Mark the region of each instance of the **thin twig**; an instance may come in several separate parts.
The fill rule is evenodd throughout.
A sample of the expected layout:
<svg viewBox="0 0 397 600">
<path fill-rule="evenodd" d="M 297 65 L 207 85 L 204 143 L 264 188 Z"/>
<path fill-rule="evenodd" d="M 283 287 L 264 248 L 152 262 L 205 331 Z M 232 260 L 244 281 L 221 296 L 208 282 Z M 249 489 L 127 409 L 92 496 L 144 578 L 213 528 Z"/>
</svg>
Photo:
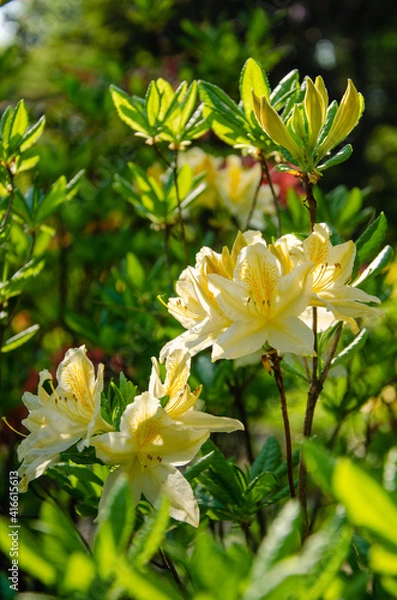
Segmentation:
<svg viewBox="0 0 397 600">
<path fill-rule="evenodd" d="M 280 362 L 281 364 L 281 359 L 276 349 L 272 349 L 267 355 L 271 363 L 280 397 L 283 420 L 285 442 L 286 448 L 286 455 L 288 480 L 291 498 L 296 497 L 293 474 L 292 451 L 292 446 L 290 426 L 289 421 L 287 404 L 284 385 Z"/>
<path fill-rule="evenodd" d="M 184 222 L 182 214 L 182 209 L 179 189 L 178 176 L 178 151 L 179 150 L 175 149 L 174 154 L 174 161 L 172 165 L 173 175 L 175 188 L 178 207 L 179 220 L 180 224 L 184 248 L 185 251 L 186 263 L 189 264 L 189 253 L 188 249 L 185 229 Z"/>
<path fill-rule="evenodd" d="M 184 599 L 188 600 L 189 596 L 187 590 L 181 580 L 170 556 L 160 547 L 159 552 L 166 568 L 169 570 L 172 575 L 174 580 Z"/>
<path fill-rule="evenodd" d="M 324 385 L 324 383 L 331 367 L 332 361 L 335 354 L 342 330 L 342 322 L 339 326 L 335 333 L 330 351 L 321 373 L 318 375 L 318 363 L 317 316 L 317 309 L 313 306 L 313 318 L 314 350 L 316 355 L 313 359 L 313 365 L 312 378 L 308 394 L 303 431 L 304 438 L 310 439 L 312 432 L 313 421 L 316 404 Z M 303 539 L 309 534 L 309 525 L 307 511 L 307 469 L 302 455 L 301 454 L 299 469 L 299 475 L 298 494 L 304 518 L 304 526 Z"/>
<path fill-rule="evenodd" d="M 160 159 L 168 168 L 172 168 L 172 164 L 164 155 L 161 151 L 156 143 L 153 143 L 153 148 Z"/>
<path fill-rule="evenodd" d="M 274 188 L 267 162 L 263 157 L 262 162 L 264 172 L 266 176 L 271 192 L 276 212 L 277 220 L 277 233 L 279 238 L 281 235 L 281 216 L 279 200 Z"/>
<path fill-rule="evenodd" d="M 248 216 L 246 223 L 245 230 L 249 229 L 249 225 L 256 207 L 260 189 L 263 183 L 263 180 L 265 172 L 264 166 L 265 162 L 261 154 L 260 157 L 260 176 L 253 198 Z"/>
<path fill-rule="evenodd" d="M 0 226 L 0 232 L 6 226 L 7 222 L 8 221 L 12 211 L 15 193 L 14 176 L 13 172 L 9 166 L 7 166 L 7 172 L 9 176 L 10 180 L 9 187 L 10 196 L 8 205 L 7 210 L 4 216 Z"/>
<path fill-rule="evenodd" d="M 316 215 L 317 203 L 313 193 L 313 185 L 310 181 L 307 175 L 304 175 L 303 179 L 303 183 L 306 194 L 305 205 L 308 210 L 309 210 L 311 231 L 315 230 L 313 229 L 316 222 Z"/>
</svg>

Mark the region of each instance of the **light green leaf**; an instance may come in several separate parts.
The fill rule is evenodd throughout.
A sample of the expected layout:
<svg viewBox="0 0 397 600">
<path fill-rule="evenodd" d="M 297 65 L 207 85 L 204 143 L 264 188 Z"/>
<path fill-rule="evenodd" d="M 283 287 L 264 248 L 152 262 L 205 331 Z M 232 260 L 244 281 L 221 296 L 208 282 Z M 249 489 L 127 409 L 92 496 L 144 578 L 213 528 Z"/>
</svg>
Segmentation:
<svg viewBox="0 0 397 600">
<path fill-rule="evenodd" d="M 23 136 L 21 140 L 20 149 L 21 152 L 24 152 L 30 148 L 39 138 L 42 134 L 44 129 L 46 120 L 45 121 L 45 116 L 42 116 L 37 123 L 27 130 Z"/>
<path fill-rule="evenodd" d="M 283 78 L 272 92 L 270 96 L 270 103 L 275 110 L 279 110 L 285 105 L 288 100 L 293 100 L 299 90 L 299 74 L 298 70 L 294 69 Z"/>
<path fill-rule="evenodd" d="M 137 600 L 175 600 L 179 593 L 173 588 L 170 589 L 168 582 L 153 575 L 149 578 L 146 572 L 142 574 L 137 571 L 132 569 L 123 558 L 120 558 L 117 565 L 116 580 L 114 587 L 115 597 L 120 596 L 120 588 L 128 593 L 130 598 Z"/>
<path fill-rule="evenodd" d="M 66 186 L 66 176 L 61 176 L 53 185 L 49 191 L 44 196 L 41 200 L 38 207 L 36 212 L 35 217 L 36 222 L 40 222 L 44 220 L 53 213 L 62 202 L 65 201 L 67 195 Z"/>
<path fill-rule="evenodd" d="M 144 106 L 141 106 L 141 99 L 134 97 L 131 100 L 128 95 L 122 90 L 111 84 L 110 91 L 113 102 L 120 118 L 122 120 L 132 129 L 137 132 L 139 132 L 149 137 L 151 136 L 150 126 L 144 114 Z"/>
<path fill-rule="evenodd" d="M 102 541 L 101 536 L 108 541 L 117 554 L 123 553 L 129 543 L 133 531 L 135 519 L 135 512 L 133 499 L 129 481 L 124 476 L 119 476 L 114 483 L 112 489 L 108 492 L 104 506 L 102 508 L 103 517 L 97 533 L 94 548 L 94 552 L 99 551 Z M 95 548 L 99 544 L 97 551 Z"/>
<path fill-rule="evenodd" d="M 148 563 L 157 551 L 165 535 L 169 521 L 169 507 L 170 503 L 168 498 L 164 497 L 160 507 L 149 516 L 137 534 L 132 545 L 129 550 L 128 555 L 129 562 L 137 568 L 142 567 Z"/>
<path fill-rule="evenodd" d="M 32 260 L 22 267 L 7 281 L 0 284 L 0 298 L 7 299 L 20 293 L 31 278 L 36 276 L 40 273 L 44 266 L 44 261 Z"/>
<path fill-rule="evenodd" d="M 56 570 L 52 564 L 37 551 L 37 539 L 32 536 L 22 528 L 18 530 L 18 544 L 19 548 L 18 559 L 18 564 L 19 568 L 48 586 L 55 583 L 57 576 Z M 10 549 L 10 535 L 9 521 L 3 517 L 0 517 L 0 547 L 3 553 L 8 557 Z"/>
<path fill-rule="evenodd" d="M 17 334 L 5 341 L 1 347 L 1 352 L 4 353 L 12 351 L 21 346 L 25 343 L 36 334 L 40 327 L 38 324 L 32 326 Z"/>
<path fill-rule="evenodd" d="M 84 176 L 85 170 L 81 169 L 72 179 L 67 182 L 66 187 L 66 199 L 69 200 L 73 199 L 77 193 L 82 182 L 83 174 Z"/>
<path fill-rule="evenodd" d="M 384 240 L 387 230 L 387 219 L 382 211 L 375 220 L 361 235 L 356 242 L 357 254 L 359 265 L 361 265 L 372 259 L 374 255 L 379 249 Z"/>
<path fill-rule="evenodd" d="M 9 143 L 10 133 L 12 124 L 14 111 L 11 106 L 8 106 L 3 113 L 1 118 L 0 125 L 1 136 L 4 147 L 8 149 Z"/>
<path fill-rule="evenodd" d="M 331 362 L 331 366 L 334 367 L 345 363 L 364 346 L 368 337 L 368 332 L 364 327 L 360 332 L 349 345 L 344 348 L 338 355 L 333 358 Z"/>
<path fill-rule="evenodd" d="M 375 572 L 384 574 L 385 575 L 393 575 L 397 576 L 397 551 L 393 551 L 382 546 L 378 545 L 372 545 L 369 550 L 369 560 L 370 566 Z"/>
<path fill-rule="evenodd" d="M 298 502 L 290 500 L 285 506 L 270 526 L 266 537 L 260 546 L 257 553 L 252 567 L 250 584 L 243 597 L 244 600 L 260 600 L 263 596 L 263 584 L 267 574 L 274 565 L 289 555 L 299 547 L 299 541 L 300 511 Z"/>
<path fill-rule="evenodd" d="M 393 248 L 390 246 L 385 246 L 378 255 L 368 266 L 361 274 L 358 279 L 354 282 L 354 286 L 361 285 L 365 281 L 374 276 L 380 273 L 389 263 L 392 259 L 394 254 Z"/>
<path fill-rule="evenodd" d="M 72 594 L 76 593 L 83 594 L 87 594 L 96 574 L 95 566 L 91 558 L 81 552 L 75 552 L 69 556 L 65 567 L 63 580 L 60 587 L 64 592 Z"/>
<path fill-rule="evenodd" d="M 188 88 L 185 94 L 181 103 L 181 107 L 180 126 L 185 127 L 191 116 L 194 110 L 197 100 L 197 82 L 193 81 L 191 85 Z"/>
<path fill-rule="evenodd" d="M 40 156 L 34 148 L 32 148 L 17 156 L 15 162 L 15 173 L 18 174 L 24 171 L 30 170 L 36 166 L 40 159 Z"/>
<path fill-rule="evenodd" d="M 355 525 L 365 527 L 375 534 L 397 546 L 397 531 L 395 527 L 391 527 L 391 523 L 397 523 L 397 506 L 380 484 L 348 459 L 340 458 L 335 467 L 333 479 L 333 488 L 336 498 L 345 506 L 349 520 Z"/>
<path fill-rule="evenodd" d="M 212 461 L 214 453 L 215 452 L 211 451 L 199 459 L 192 465 L 188 467 L 184 473 L 184 476 L 187 481 L 191 482 L 197 477 L 205 470 L 209 467 Z"/>
<path fill-rule="evenodd" d="M 320 172 L 324 171 L 327 169 L 342 163 L 346 161 L 351 155 L 353 151 L 353 148 L 351 144 L 346 144 L 343 148 L 330 158 L 321 164 L 317 167 Z"/>
<path fill-rule="evenodd" d="M 145 109 L 149 125 L 154 128 L 159 121 L 159 118 L 161 97 L 155 81 L 151 81 L 148 87 L 145 97 Z"/>
<path fill-rule="evenodd" d="M 14 110 L 12 119 L 11 124 L 9 142 L 11 146 L 15 148 L 19 143 L 27 128 L 29 122 L 28 115 L 23 98 L 18 103 Z"/>
<path fill-rule="evenodd" d="M 160 78 L 155 81 L 155 86 L 157 90 L 158 94 L 159 102 L 159 109 L 152 123 L 150 114 L 149 114 L 152 109 L 152 105 L 150 103 L 150 95 L 146 106 L 149 122 L 153 125 L 156 123 L 163 123 L 165 117 L 172 103 L 175 96 L 175 92 L 169 82 L 168 82 L 162 78 Z M 153 109 L 157 106 L 157 99 L 154 98 L 154 102 Z"/>
<path fill-rule="evenodd" d="M 240 77 L 240 92 L 245 114 L 252 127 L 256 128 L 257 122 L 253 110 L 253 99 L 252 92 L 253 90 L 258 98 L 264 96 L 269 99 L 270 89 L 269 84 L 265 72 L 259 63 L 252 58 L 249 58 L 243 67 Z"/>
</svg>

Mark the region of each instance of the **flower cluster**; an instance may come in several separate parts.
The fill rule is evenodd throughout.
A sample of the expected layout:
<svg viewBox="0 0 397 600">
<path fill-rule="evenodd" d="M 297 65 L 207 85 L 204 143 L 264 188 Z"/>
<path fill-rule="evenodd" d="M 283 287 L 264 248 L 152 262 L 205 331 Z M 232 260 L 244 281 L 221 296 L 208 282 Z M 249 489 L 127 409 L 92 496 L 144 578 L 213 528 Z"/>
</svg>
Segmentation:
<svg viewBox="0 0 397 600">
<path fill-rule="evenodd" d="M 202 412 L 199 397 L 201 388 L 192 391 L 187 382 L 190 374 L 190 356 L 181 350 L 167 357 L 165 382 L 161 381 L 159 364 L 154 358 L 149 390 L 135 397 L 134 401 L 127 406 L 121 418 L 119 432 L 102 418 L 100 401 L 103 384 L 103 365 L 99 366 L 96 379 L 93 365 L 86 355 L 85 346 L 69 350 L 57 370 L 58 385 L 55 389 L 49 371 L 43 371 L 40 375 L 37 395 L 25 392 L 23 400 L 30 413 L 23 423 L 31 433 L 18 447 L 18 456 L 20 461 L 21 491 L 26 491 L 29 482 L 39 477 L 49 467 L 59 461 L 60 453 L 77 443 L 77 449 L 81 450 L 87 446 L 94 446 L 98 459 L 115 468 L 106 480 L 99 506 L 99 520 L 102 514 L 107 495 L 116 480 L 121 477 L 126 478 L 130 484 L 134 500 L 138 502 L 142 494 L 155 506 L 164 494 L 170 499 L 170 513 L 174 518 L 197 526 L 199 521 L 199 510 L 190 485 L 177 468 L 191 462 L 212 431 L 230 432 L 244 428 L 236 419 L 215 416 Z M 45 390 L 46 385 L 50 388 L 51 394 Z M 163 407 L 162 401 L 165 397 L 167 401 Z"/>
<path fill-rule="evenodd" d="M 188 330 L 162 348 L 162 357 L 178 349 L 184 349 L 193 355 L 205 348 L 212 347 L 212 357 L 214 361 L 221 358 L 236 359 L 271 348 L 300 355 L 313 355 L 312 307 L 317 307 L 319 330 L 323 330 L 339 320 L 345 323 L 354 331 L 358 330 L 356 318 L 373 316 L 380 312 L 368 303 L 379 303 L 379 299 L 360 290 L 350 281 L 356 252 L 355 244 L 351 241 L 333 246 L 330 240 L 332 230 L 324 223 L 314 225 L 314 231 L 304 241 L 291 234 L 283 236 L 270 245 L 266 244 L 260 233 L 251 231 L 238 235 L 231 252 L 225 247 L 221 254 L 203 247 L 196 257 L 196 265 L 183 271 L 176 285 L 177 297 L 168 300 L 168 311 Z"/>
</svg>

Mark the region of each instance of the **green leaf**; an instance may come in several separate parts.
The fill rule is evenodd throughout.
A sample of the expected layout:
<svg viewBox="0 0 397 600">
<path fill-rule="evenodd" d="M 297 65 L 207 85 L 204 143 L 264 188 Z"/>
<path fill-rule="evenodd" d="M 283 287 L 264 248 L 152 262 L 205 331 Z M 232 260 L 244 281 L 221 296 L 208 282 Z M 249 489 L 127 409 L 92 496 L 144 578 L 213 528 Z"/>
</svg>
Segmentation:
<svg viewBox="0 0 397 600">
<path fill-rule="evenodd" d="M 74 198 L 76 195 L 82 182 L 83 176 L 86 170 L 82 169 L 81 170 L 77 172 L 75 176 L 70 180 L 67 182 L 66 187 L 66 200 L 70 200 Z"/>
<path fill-rule="evenodd" d="M 251 125 L 255 128 L 257 124 L 253 109 L 253 101 L 252 92 L 254 91 L 259 98 L 264 97 L 269 98 L 270 90 L 269 84 L 265 72 L 259 63 L 252 58 L 249 58 L 243 67 L 240 78 L 240 92 L 245 114 Z"/>
<path fill-rule="evenodd" d="M 338 501 L 344 504 L 349 519 L 354 525 L 367 528 L 374 534 L 388 541 L 397 547 L 397 531 L 395 527 L 391 527 L 391 523 L 397 523 L 397 506 L 379 483 L 347 458 L 340 458 L 335 467 L 332 484 L 334 493 Z"/>
<path fill-rule="evenodd" d="M 24 171 L 30 170 L 30 169 L 34 168 L 39 161 L 40 160 L 40 156 L 35 148 L 31 148 L 31 149 L 17 156 L 15 162 L 15 174 L 18 174 Z"/>
<path fill-rule="evenodd" d="M 249 139 L 245 133 L 245 128 L 234 120 L 230 119 L 225 115 L 217 112 L 205 105 L 203 110 L 204 116 L 217 136 L 225 143 L 234 147 L 238 144 L 241 145 L 252 145 L 253 141 Z"/>
<path fill-rule="evenodd" d="M 17 334 L 5 341 L 1 347 L 1 352 L 4 353 L 12 351 L 26 343 L 30 339 L 36 334 L 40 327 L 37 323 L 36 325 L 31 326 L 23 331 Z"/>
<path fill-rule="evenodd" d="M 22 137 L 20 145 L 20 151 L 24 152 L 27 150 L 39 139 L 43 132 L 46 123 L 45 116 L 42 116 L 37 123 L 27 130 Z"/>
<path fill-rule="evenodd" d="M 282 456 L 281 449 L 279 443 L 275 437 L 270 436 L 266 441 L 257 457 L 251 467 L 250 472 L 250 476 L 251 480 L 265 472 L 270 471 L 274 471 L 280 465 Z"/>
<path fill-rule="evenodd" d="M 292 553 L 299 545 L 300 508 L 298 502 L 290 500 L 285 506 L 276 518 L 270 525 L 268 533 L 259 548 L 253 563 L 250 580 L 250 584 L 243 597 L 244 600 L 260 600 L 263 596 L 263 584 L 267 574 L 275 564 Z"/>
<path fill-rule="evenodd" d="M 356 187 L 351 189 L 349 193 L 343 194 L 342 192 L 341 197 L 342 202 L 337 208 L 336 216 L 337 218 L 337 223 L 342 225 L 348 222 L 352 218 L 358 214 L 362 207 L 364 196 L 363 191 Z M 339 186 L 344 190 L 343 186 Z"/>
<path fill-rule="evenodd" d="M 65 565 L 63 580 L 60 587 L 62 591 L 68 593 L 70 598 L 76 598 L 78 594 L 84 594 L 86 598 L 90 597 L 89 593 L 89 589 L 96 575 L 96 570 L 92 558 L 80 552 L 75 552 L 69 556 L 66 564 Z"/>
<path fill-rule="evenodd" d="M 372 277 L 378 274 L 390 263 L 393 258 L 394 252 L 392 246 L 385 246 L 377 256 L 360 275 L 354 283 L 355 286 L 361 285 L 365 281 Z"/>
<path fill-rule="evenodd" d="M 185 127 L 191 117 L 195 107 L 197 100 L 197 95 L 198 89 L 196 81 L 193 81 L 191 85 L 188 88 L 185 94 L 181 103 L 180 127 L 183 128 Z"/>
<path fill-rule="evenodd" d="M 149 125 L 153 128 L 158 123 L 159 119 L 161 97 L 155 81 L 151 81 L 148 87 L 145 97 L 145 109 Z"/>
<path fill-rule="evenodd" d="M 171 106 L 173 100 L 175 96 L 175 92 L 169 82 L 168 82 L 162 78 L 160 78 L 155 81 L 155 86 L 157 90 L 159 99 L 159 109 L 156 114 L 153 123 L 151 123 L 151 117 L 148 112 L 152 110 L 150 102 L 150 95 L 146 106 L 149 122 L 153 125 L 157 123 L 163 123 L 165 117 Z M 154 103 L 154 109 L 156 111 L 157 101 L 155 98 Z M 183 82 L 181 85 L 184 86 Z"/>
<path fill-rule="evenodd" d="M 270 96 L 270 103 L 275 110 L 279 110 L 285 105 L 288 100 L 293 99 L 299 89 L 299 74 L 298 70 L 294 69 L 283 78 L 272 92 Z"/>
<path fill-rule="evenodd" d="M 269 472 L 263 472 L 252 480 L 249 484 L 245 492 L 246 496 L 248 496 L 251 502 L 257 503 L 261 501 L 276 487 L 278 487 L 279 483 L 278 479 L 273 473 Z"/>
<path fill-rule="evenodd" d="M 43 260 L 39 261 L 37 259 L 33 259 L 26 264 L 13 275 L 10 280 L 0 284 L 0 298 L 7 299 L 21 293 L 31 278 L 36 277 L 42 270 L 45 264 Z"/>
<path fill-rule="evenodd" d="M 38 206 L 35 216 L 36 222 L 41 222 L 53 213 L 57 208 L 66 198 L 67 193 L 66 190 L 66 176 L 61 176 L 53 185 L 48 192 L 44 196 Z"/>
<path fill-rule="evenodd" d="M 113 597 L 120 597 L 120 589 L 129 593 L 128 598 L 132 598 L 135 600 L 175 600 L 179 595 L 177 590 L 170 587 L 167 580 L 164 580 L 164 577 L 158 577 L 152 573 L 149 578 L 147 573 L 140 574 L 138 571 L 132 569 L 123 558 L 120 558 L 117 565 L 116 578 Z"/>
<path fill-rule="evenodd" d="M 357 240 L 356 243 L 358 262 L 360 266 L 373 258 L 375 252 L 379 251 L 380 247 L 384 240 L 387 230 L 387 219 L 382 211 L 377 218 L 363 233 Z"/>
<path fill-rule="evenodd" d="M 342 350 L 339 354 L 332 359 L 331 363 L 331 367 L 335 367 L 341 364 L 345 363 L 364 346 L 368 337 L 368 332 L 364 327 L 360 332 L 349 345 Z"/>
<path fill-rule="evenodd" d="M 127 280 L 132 287 L 138 289 L 143 289 L 145 282 L 146 278 L 145 271 L 138 259 L 136 255 L 131 252 L 128 252 L 126 258 L 126 276 Z"/>
<path fill-rule="evenodd" d="M 40 581 L 45 585 L 50 586 L 55 583 L 57 576 L 55 568 L 41 553 L 37 552 L 37 538 L 33 537 L 25 528 L 18 529 L 18 565 L 20 570 L 22 570 Z M 8 557 L 10 549 L 10 524 L 8 519 L 0 516 L 0 547 L 4 554 Z"/>
<path fill-rule="evenodd" d="M 137 534 L 131 547 L 128 553 L 128 561 L 137 568 L 142 567 L 148 563 L 157 551 L 166 533 L 169 521 L 169 508 L 170 502 L 165 496 L 158 511 L 153 511 Z"/>
<path fill-rule="evenodd" d="M 303 448 L 302 446 L 305 461 L 308 471 L 320 488 L 326 493 L 331 496 L 333 496 L 333 488 L 332 483 L 336 460 L 332 456 L 328 450 L 312 440 L 303 443 Z"/>
<path fill-rule="evenodd" d="M 207 454 L 199 459 L 192 465 L 188 467 L 184 473 L 184 476 L 187 481 L 191 482 L 211 465 L 214 454 L 213 450 Z"/>
<path fill-rule="evenodd" d="M 199 81 L 199 89 L 200 97 L 205 106 L 204 111 L 204 116 L 209 119 L 211 125 L 218 137 L 227 143 L 233 145 L 241 143 L 252 143 L 246 138 L 247 134 L 250 130 L 250 126 L 245 117 L 237 105 L 225 92 L 215 85 L 203 81 Z"/>
<path fill-rule="evenodd" d="M 28 225 L 32 225 L 32 220 L 31 216 L 30 207 L 26 201 L 25 197 L 22 194 L 17 188 L 14 194 L 14 201 L 13 208 L 14 212 L 20 216 Z"/>
<path fill-rule="evenodd" d="M 134 97 L 131 100 L 128 95 L 122 90 L 111 84 L 110 91 L 113 102 L 120 118 L 122 120 L 134 131 L 142 133 L 148 137 L 150 137 L 151 133 L 149 124 L 144 113 L 144 109 L 140 104 L 139 99 Z"/>
<path fill-rule="evenodd" d="M 346 144 L 343 148 L 330 158 L 321 164 L 317 167 L 320 172 L 324 171 L 332 167 L 342 163 L 349 159 L 353 151 L 352 145 Z"/>
<path fill-rule="evenodd" d="M 113 484 L 111 488 L 106 495 L 106 499 L 102 507 L 102 512 L 101 523 L 97 533 L 97 539 L 102 535 L 109 540 L 111 537 L 111 544 L 117 553 L 123 553 L 129 543 L 134 528 L 135 516 L 134 503 L 130 484 L 127 478 L 120 475 Z M 100 544 L 101 540 L 94 542 Z"/>
<path fill-rule="evenodd" d="M 20 100 L 17 105 L 13 112 L 11 123 L 9 142 L 11 147 L 15 148 L 18 146 L 20 141 L 28 126 L 29 120 L 27 111 L 25 105 L 24 100 Z"/>
<path fill-rule="evenodd" d="M 1 118 L 0 125 L 1 136 L 3 144 L 8 149 L 11 128 L 12 124 L 14 111 L 11 106 L 8 106 L 3 113 Z"/>
</svg>

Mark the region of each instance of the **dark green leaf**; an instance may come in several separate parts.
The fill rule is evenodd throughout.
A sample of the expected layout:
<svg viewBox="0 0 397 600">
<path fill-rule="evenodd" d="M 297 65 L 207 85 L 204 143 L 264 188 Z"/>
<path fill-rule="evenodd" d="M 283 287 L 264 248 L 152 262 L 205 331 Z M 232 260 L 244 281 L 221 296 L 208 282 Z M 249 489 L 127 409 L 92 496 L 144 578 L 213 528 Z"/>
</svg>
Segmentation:
<svg viewBox="0 0 397 600">
<path fill-rule="evenodd" d="M 250 472 L 250 476 L 251 480 L 265 472 L 274 471 L 280 464 L 282 456 L 280 445 L 275 437 L 270 436 L 266 441 L 257 457 L 251 467 Z"/>
</svg>

